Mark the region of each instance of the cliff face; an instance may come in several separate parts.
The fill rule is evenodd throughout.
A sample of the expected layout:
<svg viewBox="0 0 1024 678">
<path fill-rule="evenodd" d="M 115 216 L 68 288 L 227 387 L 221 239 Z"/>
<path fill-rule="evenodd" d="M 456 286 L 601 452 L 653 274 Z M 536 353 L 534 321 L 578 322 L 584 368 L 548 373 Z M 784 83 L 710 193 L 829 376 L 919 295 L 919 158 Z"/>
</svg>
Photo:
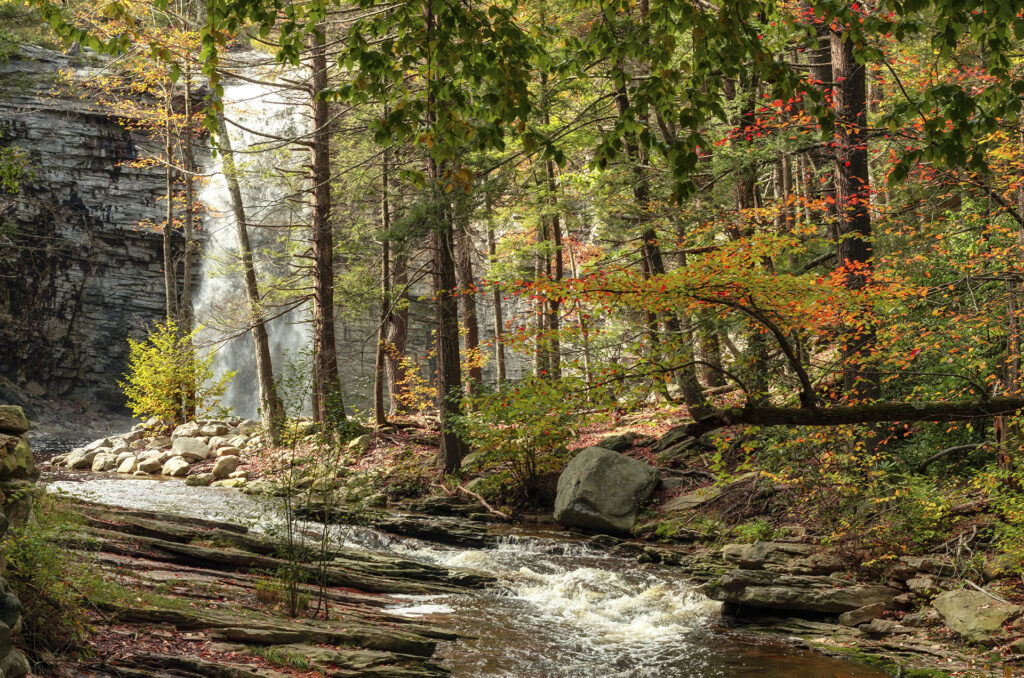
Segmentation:
<svg viewBox="0 0 1024 678">
<path fill-rule="evenodd" d="M 125 129 L 117 119 L 82 102 L 57 93 L 53 84 L 60 70 L 74 68 L 76 77 L 88 77 L 90 69 L 76 65 L 65 55 L 36 48 L 25 48 L 0 69 L 0 146 L 16 147 L 29 154 L 28 176 L 15 196 L 0 195 L 0 372 L 34 395 L 83 398 L 102 409 L 122 409 L 124 400 L 115 382 L 125 371 L 127 356 L 126 336 L 143 336 L 145 326 L 161 317 L 164 306 L 161 236 L 156 231 L 137 228 L 142 222 L 161 223 L 163 214 L 163 175 L 160 168 L 140 169 L 125 165 L 140 156 L 150 141 Z"/>
</svg>

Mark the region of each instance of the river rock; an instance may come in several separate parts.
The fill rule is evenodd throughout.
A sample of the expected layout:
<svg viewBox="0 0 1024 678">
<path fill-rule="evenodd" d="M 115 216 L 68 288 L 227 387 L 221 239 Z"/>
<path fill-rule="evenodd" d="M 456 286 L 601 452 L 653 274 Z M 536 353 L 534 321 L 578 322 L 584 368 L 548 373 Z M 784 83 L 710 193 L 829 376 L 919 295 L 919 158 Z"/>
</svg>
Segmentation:
<svg viewBox="0 0 1024 678">
<path fill-rule="evenodd" d="M 840 624 L 847 626 L 857 626 L 869 622 L 883 614 L 886 608 L 883 603 L 874 603 L 856 609 L 845 612 L 839 615 L 838 620 Z"/>
<path fill-rule="evenodd" d="M 947 591 L 937 596 L 933 602 L 934 607 L 950 629 L 971 641 L 990 646 L 994 644 L 992 636 L 1001 631 L 1004 624 L 1023 613 L 1024 609 L 1016 605 L 1001 602 L 980 591 L 962 590 Z"/>
<path fill-rule="evenodd" d="M 29 429 L 29 424 L 23 410 L 20 406 L 10 405 L 0 405 L 0 433 L 12 435 L 20 435 L 26 433 Z"/>
<path fill-rule="evenodd" d="M 0 662 L 0 671 L 5 678 L 23 678 L 30 672 L 31 668 L 30 664 L 25 656 L 18 650 L 11 650 Z"/>
<path fill-rule="evenodd" d="M 190 475 L 185 478 L 185 484 L 189 486 L 199 486 L 204 487 L 210 485 L 213 479 L 213 474 L 209 473 L 201 473 L 199 474 Z"/>
<path fill-rule="evenodd" d="M 0 478 L 34 479 L 39 476 L 35 466 L 32 451 L 27 438 L 23 435 L 14 435 L 0 434 Z"/>
<path fill-rule="evenodd" d="M 116 456 L 123 452 L 127 452 L 131 450 L 131 445 L 121 438 L 112 438 L 111 443 L 110 452 Z"/>
<path fill-rule="evenodd" d="M 221 480 L 226 478 L 237 469 L 240 459 L 236 456 L 223 456 L 218 458 L 213 468 L 212 473 L 213 479 L 217 480 Z"/>
<path fill-rule="evenodd" d="M 729 544 L 723 547 L 722 556 L 725 561 L 744 569 L 763 569 L 769 565 L 785 566 L 797 557 L 809 555 L 814 550 L 813 546 L 796 543 L 772 542 L 758 541 L 752 544 Z"/>
<path fill-rule="evenodd" d="M 137 470 L 138 462 L 135 456 L 129 456 L 121 461 L 116 469 L 116 473 L 127 474 L 133 473 Z"/>
<path fill-rule="evenodd" d="M 146 432 L 140 427 L 136 428 L 135 427 L 128 433 L 123 435 L 122 438 L 126 443 L 134 443 L 141 440 L 146 437 Z"/>
<path fill-rule="evenodd" d="M 95 472 L 105 472 L 114 469 L 117 465 L 117 456 L 108 452 L 100 452 L 94 459 L 91 469 Z"/>
<path fill-rule="evenodd" d="M 165 462 L 158 456 L 151 456 L 138 461 L 136 473 L 151 474 L 155 474 L 161 471 Z"/>
<path fill-rule="evenodd" d="M 370 447 L 372 443 L 372 436 L 369 434 L 363 434 L 350 441 L 348 444 L 348 449 L 355 452 L 361 453 L 367 451 Z"/>
<path fill-rule="evenodd" d="M 558 479 L 554 516 L 555 521 L 566 526 L 580 527 L 600 531 L 627 532 L 634 526 L 637 509 L 649 497 L 657 482 L 657 471 L 645 463 L 599 447 L 588 447 L 578 453 L 567 466 Z"/>
<path fill-rule="evenodd" d="M 155 449 L 157 450 L 169 448 L 173 442 L 172 438 L 165 436 L 156 436 L 150 440 L 147 446 L 147 449 Z"/>
<path fill-rule="evenodd" d="M 219 487 L 234 488 L 243 487 L 246 483 L 246 479 L 242 478 L 230 478 L 212 482 L 211 485 Z"/>
<path fill-rule="evenodd" d="M 216 456 L 218 457 L 239 456 L 239 451 L 237 447 L 227 445 L 217 449 Z"/>
<path fill-rule="evenodd" d="M 134 458 L 137 456 L 133 452 L 129 451 L 124 451 L 117 455 L 117 464 L 119 465 L 129 458 Z"/>
<path fill-rule="evenodd" d="M 78 470 L 91 468 L 94 460 L 99 453 L 98 449 L 88 450 L 81 448 L 76 448 L 69 453 L 65 461 L 67 468 Z"/>
<path fill-rule="evenodd" d="M 742 607 L 749 610 L 784 610 L 787 614 L 812 613 L 838 614 L 879 603 L 888 608 L 899 591 L 886 586 L 856 584 L 826 576 L 792 575 L 776 571 L 736 569 L 725 573 L 718 580 L 702 585 L 701 590 L 710 598 Z"/>
<path fill-rule="evenodd" d="M 110 448 L 112 444 L 109 438 L 101 438 L 93 441 L 84 447 L 84 451 L 90 452 L 95 450 L 104 449 Z"/>
<path fill-rule="evenodd" d="M 245 419 L 237 425 L 236 429 L 239 434 L 252 433 L 258 432 L 260 425 L 259 423 L 251 419 Z"/>
<path fill-rule="evenodd" d="M 193 438 L 178 438 L 173 441 L 171 450 L 174 455 L 185 459 L 192 462 L 206 460 L 211 454 L 209 447 L 201 441 Z"/>
<path fill-rule="evenodd" d="M 220 422 L 211 422 L 200 427 L 198 431 L 198 435 L 211 437 L 218 436 L 222 436 L 230 432 L 230 428 L 226 423 Z"/>
<path fill-rule="evenodd" d="M 200 425 L 195 421 L 182 424 L 176 427 L 171 434 L 171 438 L 174 439 L 185 437 L 193 437 L 199 435 Z"/>
<path fill-rule="evenodd" d="M 189 462 L 182 457 L 176 456 L 168 460 L 162 467 L 161 473 L 166 476 L 179 477 L 186 475 L 189 467 Z"/>
</svg>

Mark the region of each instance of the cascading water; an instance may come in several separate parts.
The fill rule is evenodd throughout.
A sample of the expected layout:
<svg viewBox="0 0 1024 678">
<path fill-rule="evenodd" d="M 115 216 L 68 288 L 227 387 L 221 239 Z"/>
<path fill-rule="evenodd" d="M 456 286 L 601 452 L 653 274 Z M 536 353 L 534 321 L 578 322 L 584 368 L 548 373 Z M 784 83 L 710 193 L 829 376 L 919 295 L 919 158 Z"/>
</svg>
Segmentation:
<svg viewBox="0 0 1024 678">
<path fill-rule="evenodd" d="M 292 270 L 286 254 L 302 238 L 303 224 L 307 223 L 307 207 L 302 199 L 302 165 L 309 160 L 284 141 L 302 136 L 310 126 L 302 104 L 289 98 L 288 91 L 271 84 L 225 84 L 223 98 L 226 119 L 239 123 L 229 127 L 261 290 L 265 297 L 270 279 L 283 280 Z M 204 223 L 206 234 L 200 265 L 201 282 L 194 300 L 195 316 L 200 327 L 199 343 L 213 351 L 215 375 L 236 372 L 221 402 L 238 416 L 257 417 L 259 405 L 257 379 L 252 338 L 244 330 L 247 316 L 235 221 L 219 154 L 212 163 L 212 176 L 199 197 L 206 208 Z M 275 376 L 280 377 L 287 361 L 298 360 L 311 343 L 309 312 L 303 305 L 269 321 L 267 327 Z"/>
</svg>

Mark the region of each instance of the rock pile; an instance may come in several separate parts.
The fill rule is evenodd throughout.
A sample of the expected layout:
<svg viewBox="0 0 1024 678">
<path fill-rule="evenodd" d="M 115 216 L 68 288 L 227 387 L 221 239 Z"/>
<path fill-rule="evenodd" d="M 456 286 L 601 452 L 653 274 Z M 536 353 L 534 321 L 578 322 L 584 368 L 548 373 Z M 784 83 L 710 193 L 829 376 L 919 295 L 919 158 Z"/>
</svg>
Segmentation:
<svg viewBox="0 0 1024 678">
<path fill-rule="evenodd" d="M 20 524 L 27 520 L 31 504 L 31 489 L 39 473 L 35 467 L 31 450 L 26 434 L 30 427 L 21 407 L 0 404 L 0 503 L 3 507 L 0 513 L 0 537 L 4 536 L 11 524 Z M 22 652 L 12 648 L 12 636 L 17 634 L 22 626 L 20 601 L 8 588 L 7 581 L 0 577 L 0 676 L 7 678 L 21 678 L 29 673 L 30 667 Z"/>
<path fill-rule="evenodd" d="M 155 419 L 135 426 L 127 433 L 97 440 L 50 460 L 51 466 L 79 470 L 90 470 L 96 472 L 113 472 L 138 476 L 162 475 L 172 477 L 187 477 L 189 485 L 207 485 L 238 486 L 245 483 L 246 472 L 237 471 L 242 453 L 262 444 L 257 422 L 233 417 L 222 420 L 204 419 L 185 423 L 174 428 L 170 436 L 158 434 L 163 423 Z M 213 460 L 210 472 L 196 473 L 196 466 Z"/>
</svg>

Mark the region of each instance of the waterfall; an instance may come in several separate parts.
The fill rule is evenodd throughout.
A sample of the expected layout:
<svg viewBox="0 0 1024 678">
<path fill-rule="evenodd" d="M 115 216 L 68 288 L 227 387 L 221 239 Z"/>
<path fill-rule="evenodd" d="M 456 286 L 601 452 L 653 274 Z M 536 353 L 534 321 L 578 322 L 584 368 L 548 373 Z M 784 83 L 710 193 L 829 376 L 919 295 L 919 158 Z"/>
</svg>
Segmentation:
<svg viewBox="0 0 1024 678">
<path fill-rule="evenodd" d="M 309 130 L 309 120 L 298 94 L 268 84 L 238 83 L 224 85 L 223 103 L 230 133 L 262 296 L 288 309 L 289 299 L 300 296 L 277 288 L 269 295 L 271 279 L 282 283 L 293 270 L 289 255 L 305 241 L 308 210 L 303 198 L 305 154 L 282 140 L 302 136 Z M 236 415 L 256 418 L 260 404 L 252 338 L 246 328 L 246 305 L 235 225 L 220 156 L 211 161 L 208 181 L 199 196 L 206 211 L 202 223 L 205 234 L 199 268 L 201 279 L 193 304 L 197 324 L 202 327 L 197 342 L 214 354 L 213 370 L 218 377 L 230 371 L 236 372 L 221 403 Z M 311 342 L 310 313 L 307 302 L 281 315 L 273 310 L 274 303 L 268 304 L 268 316 L 279 316 L 267 323 L 272 361 L 276 379 L 288 378 L 286 364 L 308 355 Z M 291 405 L 294 412 L 300 395 L 295 392 Z"/>
</svg>

